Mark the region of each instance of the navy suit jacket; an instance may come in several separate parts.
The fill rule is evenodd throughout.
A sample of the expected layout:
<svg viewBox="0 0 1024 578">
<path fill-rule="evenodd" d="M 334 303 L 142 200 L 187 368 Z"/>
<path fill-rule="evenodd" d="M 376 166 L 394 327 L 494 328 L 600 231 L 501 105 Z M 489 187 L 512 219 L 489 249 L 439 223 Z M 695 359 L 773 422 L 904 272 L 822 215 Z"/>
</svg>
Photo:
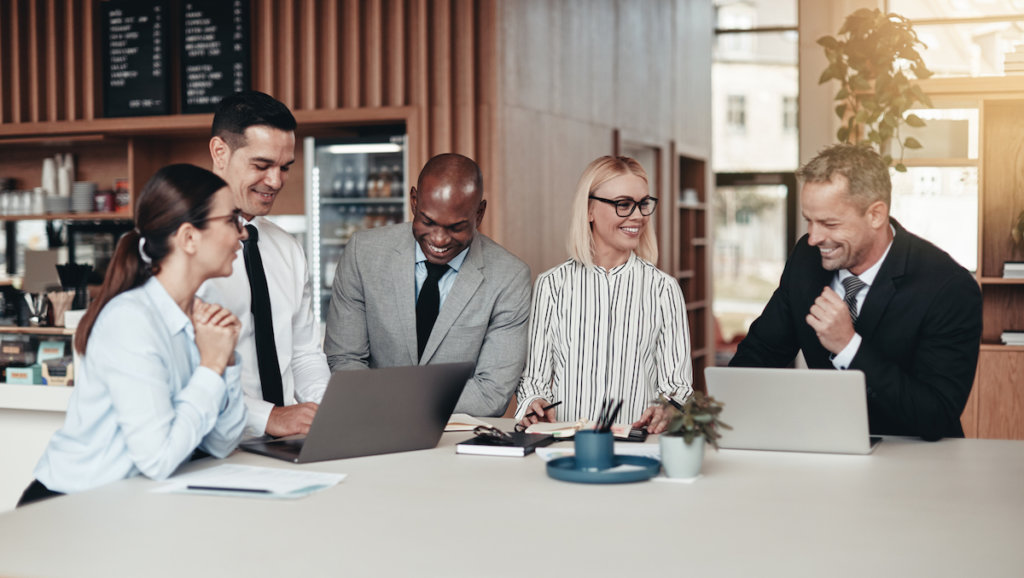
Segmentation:
<svg viewBox="0 0 1024 578">
<path fill-rule="evenodd" d="M 893 243 L 864 302 L 855 327 L 863 341 L 849 368 L 865 372 L 871 434 L 918 435 L 924 438 L 963 437 L 960 419 L 972 387 L 979 353 L 982 322 L 982 301 L 979 287 L 972 275 L 938 247 L 904 230 L 895 220 L 890 219 L 896 232 Z M 798 351 L 802 349 L 809 368 L 834 369 L 829 352 L 821 344 L 805 318 L 813 302 L 831 282 L 835 273 L 822 268 L 820 253 L 804 236 L 797 244 L 786 265 L 779 286 L 737 350 L 729 365 L 756 367 L 786 367 L 792 363 Z"/>
</svg>

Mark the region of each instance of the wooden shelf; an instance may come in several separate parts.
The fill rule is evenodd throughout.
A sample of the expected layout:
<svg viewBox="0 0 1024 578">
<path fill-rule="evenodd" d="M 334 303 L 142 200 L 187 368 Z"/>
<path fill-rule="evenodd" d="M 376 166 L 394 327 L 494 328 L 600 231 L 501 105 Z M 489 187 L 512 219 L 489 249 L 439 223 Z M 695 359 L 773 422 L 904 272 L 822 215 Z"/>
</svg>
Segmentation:
<svg viewBox="0 0 1024 578">
<path fill-rule="evenodd" d="M 693 270 L 677 270 L 674 276 L 678 279 L 689 279 L 693 278 L 694 274 Z"/>
<path fill-rule="evenodd" d="M 703 247 L 707 245 L 707 239 L 702 237 L 695 237 L 690 240 L 691 246 L 698 247 Z"/>
<path fill-rule="evenodd" d="M 979 280 L 982 285 L 1024 285 L 1024 278 L 1013 278 L 991 277 L 981 277 Z"/>
<path fill-rule="evenodd" d="M 20 142 L 28 142 L 47 145 L 51 143 L 69 141 L 74 137 L 100 135 L 107 137 L 128 136 L 153 136 L 157 133 L 161 138 L 171 136 L 204 136 L 208 138 L 213 115 L 208 114 L 183 114 L 156 116 L 107 118 L 84 120 L 0 124 L 0 144 Z M 328 110 L 293 110 L 298 126 L 298 132 L 305 136 L 308 132 L 331 128 L 340 124 L 365 124 L 404 121 L 417 116 L 418 108 L 411 106 L 370 107 L 343 108 Z"/>
<path fill-rule="evenodd" d="M 9 326 L 0 326 L 0 334 L 44 335 L 51 336 L 74 336 L 75 329 L 70 329 L 63 327 L 31 327 Z"/>
<path fill-rule="evenodd" d="M 62 386 L 22 385 L 0 383 L 0 409 L 9 409 L 64 412 L 66 409 L 74 387 Z"/>
<path fill-rule="evenodd" d="M 122 221 L 131 221 L 134 217 L 129 213 L 116 213 L 112 212 L 98 213 L 93 212 L 89 213 L 56 213 L 25 215 L 0 215 L 0 221 L 54 220 L 83 221 L 107 221 L 111 220 Z"/>
<path fill-rule="evenodd" d="M 707 301 L 703 300 L 698 300 L 700 301 L 695 301 L 686 303 L 686 307 L 687 311 L 691 311 L 703 309 L 703 308 L 707 307 Z"/>
<path fill-rule="evenodd" d="M 999 352 L 1024 352 L 1024 346 L 1012 346 L 1000 344 L 988 343 L 982 343 L 980 347 L 980 351 Z"/>
</svg>

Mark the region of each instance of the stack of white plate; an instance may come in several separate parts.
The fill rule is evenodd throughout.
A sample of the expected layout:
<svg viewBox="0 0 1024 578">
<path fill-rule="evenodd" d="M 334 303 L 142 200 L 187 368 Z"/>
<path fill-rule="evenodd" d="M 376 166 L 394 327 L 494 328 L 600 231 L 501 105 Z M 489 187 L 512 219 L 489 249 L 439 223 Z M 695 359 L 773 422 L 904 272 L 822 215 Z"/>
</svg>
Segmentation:
<svg viewBox="0 0 1024 578">
<path fill-rule="evenodd" d="M 77 181 L 73 183 L 71 193 L 71 212 L 84 213 L 93 212 L 95 200 L 94 200 L 97 187 L 97 183 L 93 182 Z"/>
</svg>

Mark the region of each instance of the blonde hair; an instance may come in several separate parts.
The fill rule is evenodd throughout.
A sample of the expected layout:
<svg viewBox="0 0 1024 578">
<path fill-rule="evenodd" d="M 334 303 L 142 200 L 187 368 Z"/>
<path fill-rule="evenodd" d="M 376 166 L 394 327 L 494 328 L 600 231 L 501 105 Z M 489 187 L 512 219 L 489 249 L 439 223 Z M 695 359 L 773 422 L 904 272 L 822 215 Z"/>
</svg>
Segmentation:
<svg viewBox="0 0 1024 578">
<path fill-rule="evenodd" d="M 624 156 L 602 156 L 591 162 L 583 172 L 578 182 L 573 200 L 567 247 L 570 258 L 588 267 L 594 265 L 594 244 L 592 231 L 589 219 L 590 195 L 603 184 L 616 177 L 633 174 L 648 183 L 647 175 L 642 166 L 635 159 Z M 656 263 L 658 258 L 658 248 L 653 226 L 649 224 L 643 228 L 636 252 L 637 256 L 651 263 Z"/>
</svg>

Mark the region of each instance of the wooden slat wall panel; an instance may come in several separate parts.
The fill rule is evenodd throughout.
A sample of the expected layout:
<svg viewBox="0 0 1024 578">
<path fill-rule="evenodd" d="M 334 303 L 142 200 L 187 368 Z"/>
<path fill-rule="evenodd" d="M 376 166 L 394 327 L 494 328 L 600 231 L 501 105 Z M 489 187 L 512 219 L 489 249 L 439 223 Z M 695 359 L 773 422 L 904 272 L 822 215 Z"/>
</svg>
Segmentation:
<svg viewBox="0 0 1024 578">
<path fill-rule="evenodd" d="M 404 0 L 388 0 L 385 17 L 384 46 L 383 60 L 385 84 L 384 105 L 389 106 L 401 106 L 406 104 L 406 64 L 405 41 L 407 30 L 405 23 L 406 13 Z"/>
<path fill-rule="evenodd" d="M 452 133 L 451 109 L 452 103 L 451 95 L 452 91 L 452 51 L 451 4 L 450 0 L 434 0 L 428 14 L 428 47 L 429 61 L 428 92 L 430 99 L 428 118 L 428 128 L 430 135 L 430 155 L 451 151 Z"/>
<path fill-rule="evenodd" d="M 253 88 L 272 94 L 296 111 L 415 106 L 422 112 L 410 162 L 413 179 L 424 161 L 436 153 L 455 151 L 477 159 L 489 181 L 494 157 L 491 143 L 496 127 L 497 95 L 496 0 L 252 0 Z M 94 16 L 101 0 L 0 0 L 0 124 L 88 120 L 101 116 L 101 69 L 96 68 L 99 30 Z"/>
<path fill-rule="evenodd" d="M 94 68 L 93 59 L 95 38 L 92 29 L 95 0 L 5 0 L 0 5 L 0 124 L 88 120 L 95 118 L 94 74 L 100 72 Z"/>
<path fill-rule="evenodd" d="M 362 44 L 364 48 L 363 53 L 361 73 L 360 77 L 363 88 L 361 106 L 370 107 L 382 107 L 383 62 L 382 55 L 382 13 L 381 0 L 364 0 L 363 5 L 364 11 L 361 28 L 363 32 Z"/>
<path fill-rule="evenodd" d="M 320 97 L 319 108 L 331 109 L 339 107 L 339 87 L 338 82 L 340 66 L 339 51 L 339 7 L 337 2 L 326 2 L 320 6 L 320 10 L 317 16 L 319 26 L 317 30 L 320 39 L 318 43 L 319 47 L 318 77 L 321 81 L 319 87 Z"/>
<path fill-rule="evenodd" d="M 341 34 L 342 38 L 342 82 L 343 108 L 356 108 L 360 106 L 360 31 L 362 27 L 360 21 L 360 0 L 344 0 Z"/>
<path fill-rule="evenodd" d="M 28 43 L 27 50 L 29 75 L 28 80 L 29 93 L 28 98 L 29 122 L 37 122 L 41 120 L 40 110 L 41 92 L 40 85 L 45 77 L 45 71 L 41 69 L 39 57 L 41 50 L 39 27 L 39 17 L 38 13 L 39 5 L 36 0 L 28 0 L 27 27 L 27 37 Z"/>
<path fill-rule="evenodd" d="M 301 50 L 301 58 L 299 64 L 301 74 L 298 81 L 301 85 L 301 100 L 303 109 L 317 109 L 317 55 L 321 41 L 320 31 L 316 21 L 317 17 L 316 0 L 302 0 L 301 9 L 301 31 L 299 37 L 302 43 Z"/>
<path fill-rule="evenodd" d="M 9 93 L 7 65 L 8 55 L 8 49 L 6 43 L 10 38 L 7 0 L 0 0 L 0 124 L 9 122 L 9 106 L 10 100 Z"/>
<path fill-rule="evenodd" d="M 46 73 L 45 94 L 46 118 L 53 120 L 59 120 L 58 111 L 59 106 L 57 97 L 58 85 L 57 65 L 59 46 L 62 37 L 57 34 L 58 29 L 58 21 L 62 18 L 57 9 L 57 0 L 45 0 L 46 9 L 50 17 L 45 20 L 45 59 Z"/>
<path fill-rule="evenodd" d="M 65 111 L 62 119 L 77 119 L 80 111 L 77 91 L 81 89 L 76 79 L 80 79 L 79 72 L 80 61 L 76 61 L 76 46 L 82 37 L 81 28 L 76 23 L 76 7 L 78 3 L 74 0 L 64 0 L 64 26 L 63 30 L 64 42 L 64 52 L 60 69 L 63 73 L 64 83 L 64 92 L 67 96 L 64 103 Z"/>
</svg>

